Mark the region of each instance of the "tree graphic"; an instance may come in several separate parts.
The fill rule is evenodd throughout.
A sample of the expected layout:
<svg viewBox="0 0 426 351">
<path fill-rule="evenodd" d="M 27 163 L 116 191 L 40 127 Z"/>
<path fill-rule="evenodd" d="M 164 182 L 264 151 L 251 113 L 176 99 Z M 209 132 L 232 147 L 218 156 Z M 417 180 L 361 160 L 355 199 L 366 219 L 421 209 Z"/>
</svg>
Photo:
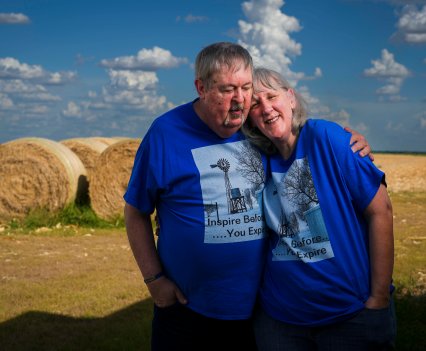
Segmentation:
<svg viewBox="0 0 426 351">
<path fill-rule="evenodd" d="M 260 154 L 258 150 L 251 146 L 251 144 L 247 141 L 241 143 L 237 152 L 233 153 L 238 162 L 238 165 L 236 169 L 251 185 L 252 192 L 254 193 L 259 190 L 260 190 L 265 181 L 265 177 L 264 170 Z"/>
<path fill-rule="evenodd" d="M 253 203 L 250 189 L 245 189 L 244 191 L 244 195 L 246 204 L 251 208 L 249 209 L 253 209 Z"/>
<path fill-rule="evenodd" d="M 284 212 L 281 209 L 280 221 L 278 229 L 278 233 L 280 237 L 282 237 L 293 238 L 299 231 L 299 224 L 296 216 L 293 212 L 290 216 L 290 219 L 288 220 Z"/>
<path fill-rule="evenodd" d="M 204 207 L 204 211 L 206 212 L 208 219 L 214 213 L 216 213 L 217 217 L 217 219 L 219 219 L 218 212 L 218 207 L 217 203 L 213 204 L 205 204 Z"/>
<path fill-rule="evenodd" d="M 300 218 L 303 218 L 303 213 L 309 209 L 312 203 L 318 204 L 319 203 L 309 166 L 307 158 L 302 159 L 293 163 L 283 180 L 284 184 L 283 189 L 291 202 L 297 207 L 297 213 Z"/>
</svg>

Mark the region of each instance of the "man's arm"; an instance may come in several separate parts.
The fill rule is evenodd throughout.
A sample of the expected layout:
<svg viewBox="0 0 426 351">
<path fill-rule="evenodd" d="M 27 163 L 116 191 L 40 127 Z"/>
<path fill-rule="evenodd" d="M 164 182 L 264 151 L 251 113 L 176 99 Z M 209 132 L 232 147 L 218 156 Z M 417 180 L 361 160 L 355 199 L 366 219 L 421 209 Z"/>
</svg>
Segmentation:
<svg viewBox="0 0 426 351">
<path fill-rule="evenodd" d="M 360 150 L 359 154 L 363 157 L 368 156 L 370 157 L 371 161 L 374 161 L 374 157 L 371 151 L 371 149 L 366 139 L 363 135 L 352 129 L 348 127 L 343 128 L 350 133 L 352 134 L 350 141 L 351 148 L 354 153 Z"/>
<path fill-rule="evenodd" d="M 385 185 L 381 184 L 379 189 L 372 201 L 366 209 L 364 215 L 368 223 L 369 243 L 370 250 L 371 288 L 370 296 L 364 305 L 368 308 L 377 309 L 388 307 L 390 299 L 390 288 L 392 277 L 394 258 L 393 216 L 391 202 L 387 193 Z"/>
<path fill-rule="evenodd" d="M 144 278 L 154 277 L 162 271 L 162 266 L 158 255 L 150 216 L 143 214 L 136 208 L 126 203 L 124 211 L 125 222 L 129 243 L 138 266 Z M 186 300 L 181 292 L 175 284 L 164 275 L 152 281 L 146 283 L 149 291 L 156 305 L 160 307 L 166 307 L 174 304 L 178 299 L 180 303 L 186 304 Z"/>
</svg>

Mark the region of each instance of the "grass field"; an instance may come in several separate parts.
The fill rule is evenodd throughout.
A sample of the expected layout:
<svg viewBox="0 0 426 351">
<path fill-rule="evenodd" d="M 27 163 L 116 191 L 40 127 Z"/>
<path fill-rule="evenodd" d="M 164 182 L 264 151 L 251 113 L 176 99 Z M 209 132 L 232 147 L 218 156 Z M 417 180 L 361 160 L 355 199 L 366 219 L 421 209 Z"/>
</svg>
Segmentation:
<svg viewBox="0 0 426 351">
<path fill-rule="evenodd" d="M 0 225 L 0 350 L 8 351 L 23 350 L 148 350 L 152 303 L 131 253 L 123 227 L 113 228 L 94 228 L 57 224 L 52 226 L 28 230 L 15 226 Z M 387 155 L 377 155 L 375 162 L 387 172 L 390 192 L 394 210 L 395 250 L 395 267 L 396 303 L 398 322 L 397 350 L 426 350 L 426 189 L 423 185 L 426 177 L 426 156 L 416 156 L 412 162 L 398 158 L 394 161 Z M 396 161 L 400 166 L 391 171 Z M 411 167 L 417 171 L 407 171 Z"/>
</svg>

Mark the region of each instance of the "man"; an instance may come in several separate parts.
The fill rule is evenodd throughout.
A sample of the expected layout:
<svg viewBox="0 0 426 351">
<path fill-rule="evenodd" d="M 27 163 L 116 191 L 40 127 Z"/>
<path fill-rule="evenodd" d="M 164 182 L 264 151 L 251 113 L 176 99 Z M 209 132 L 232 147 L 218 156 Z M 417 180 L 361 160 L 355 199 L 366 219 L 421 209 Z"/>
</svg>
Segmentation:
<svg viewBox="0 0 426 351">
<path fill-rule="evenodd" d="M 192 102 L 179 106 L 156 119 L 145 136 L 137 153 L 132 174 L 126 194 L 125 217 L 129 241 L 136 260 L 155 304 L 152 328 L 152 350 L 256 350 L 250 322 L 264 261 L 266 239 L 261 200 L 264 178 L 265 157 L 253 149 L 239 130 L 246 118 L 251 105 L 253 64 L 250 54 L 238 44 L 220 42 L 206 47 L 197 56 L 195 66 L 195 85 L 199 97 Z M 161 232 L 156 243 L 154 238 L 150 216 L 156 208 Z M 366 145 L 358 142 L 358 150 Z"/>
</svg>

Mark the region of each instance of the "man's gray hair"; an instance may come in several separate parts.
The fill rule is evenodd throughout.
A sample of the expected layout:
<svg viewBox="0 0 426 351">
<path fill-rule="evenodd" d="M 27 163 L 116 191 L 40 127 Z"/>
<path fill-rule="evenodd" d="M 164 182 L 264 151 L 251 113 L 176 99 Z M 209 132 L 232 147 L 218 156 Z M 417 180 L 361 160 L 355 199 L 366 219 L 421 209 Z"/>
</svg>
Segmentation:
<svg viewBox="0 0 426 351">
<path fill-rule="evenodd" d="M 250 53 L 243 47 L 241 45 L 229 42 L 217 42 L 206 47 L 199 52 L 196 58 L 195 65 L 195 79 L 199 79 L 203 82 L 207 89 L 209 89 L 213 83 L 211 79 L 214 74 L 222 69 L 224 66 L 230 69 L 233 68 L 237 69 L 241 67 L 242 64 L 245 69 L 249 68 L 253 72 L 253 62 Z"/>
</svg>

